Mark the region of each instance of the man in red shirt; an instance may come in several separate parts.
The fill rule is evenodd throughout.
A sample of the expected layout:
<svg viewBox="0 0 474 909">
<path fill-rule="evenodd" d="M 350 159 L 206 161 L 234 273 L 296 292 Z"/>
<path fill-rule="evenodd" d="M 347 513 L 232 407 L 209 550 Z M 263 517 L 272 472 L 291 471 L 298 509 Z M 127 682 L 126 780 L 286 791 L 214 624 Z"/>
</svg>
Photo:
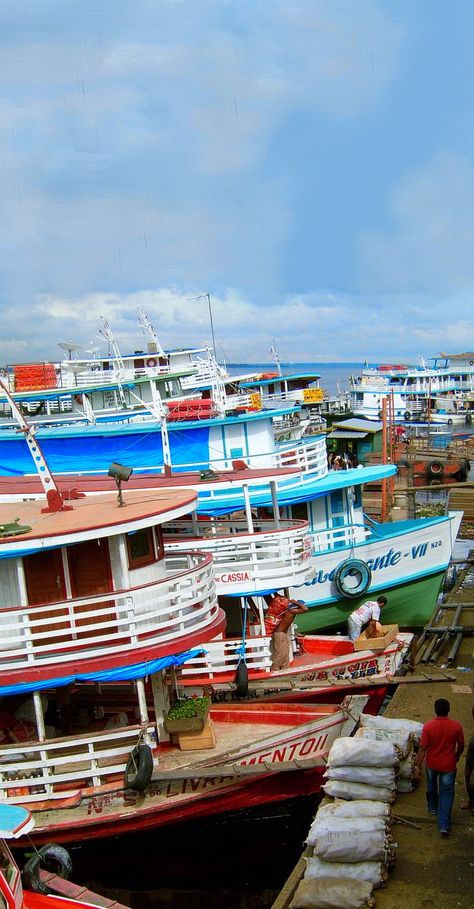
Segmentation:
<svg viewBox="0 0 474 909">
<path fill-rule="evenodd" d="M 286 669 L 290 661 L 290 647 L 291 643 L 289 631 L 297 615 L 306 612 L 308 608 L 303 601 L 292 600 L 281 594 L 264 595 L 268 608 L 265 614 L 265 628 L 266 634 L 271 636 L 271 642 L 270 647 L 272 659 L 271 669 L 275 671 Z"/>
<path fill-rule="evenodd" d="M 436 717 L 424 724 L 414 772 L 415 779 L 419 778 L 423 762 L 426 755 L 427 805 L 429 813 L 437 816 L 439 830 L 444 837 L 449 834 L 455 790 L 456 767 L 464 749 L 464 738 L 462 726 L 459 722 L 449 719 L 450 703 L 446 698 L 438 698 L 434 705 Z"/>
</svg>

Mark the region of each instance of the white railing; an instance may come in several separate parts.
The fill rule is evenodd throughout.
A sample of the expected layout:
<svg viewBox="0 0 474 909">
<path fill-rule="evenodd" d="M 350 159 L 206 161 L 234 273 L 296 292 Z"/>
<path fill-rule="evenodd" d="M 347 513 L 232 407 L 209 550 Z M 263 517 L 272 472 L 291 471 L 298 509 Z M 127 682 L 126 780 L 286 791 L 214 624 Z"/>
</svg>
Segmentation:
<svg viewBox="0 0 474 909">
<path fill-rule="evenodd" d="M 193 524 L 184 520 L 166 525 L 165 547 L 167 553 L 191 547 L 212 553 L 218 593 L 222 593 L 238 585 L 243 590 L 257 590 L 305 582 L 311 573 L 310 561 L 312 548 L 307 521 L 282 521 L 278 530 L 273 522 L 257 520 L 252 534 L 244 521 L 228 521 Z"/>
<path fill-rule="evenodd" d="M 234 674 L 240 658 L 242 643 L 241 639 L 213 641 L 205 644 L 205 653 L 189 661 L 180 668 L 180 676 L 187 680 L 197 676 L 203 676 L 211 678 L 218 674 L 227 673 Z M 266 636 L 249 637 L 245 643 L 245 661 L 249 671 L 264 671 L 269 673 L 271 669 L 270 637 Z"/>
<path fill-rule="evenodd" d="M 321 477 L 326 475 L 328 471 L 327 459 L 326 440 L 324 435 L 306 440 L 298 440 L 297 445 L 293 442 L 277 443 L 276 448 L 275 466 L 283 468 L 292 467 L 296 467 L 303 473 L 309 473 L 313 476 Z"/>
<path fill-rule="evenodd" d="M 354 523 L 338 527 L 311 531 L 311 537 L 313 554 L 323 553 L 330 550 L 349 547 L 367 541 L 373 534 L 372 529 L 363 524 Z"/>
<path fill-rule="evenodd" d="M 153 723 L 145 728 L 137 725 L 98 732 L 60 738 L 4 746 L 0 750 L 0 801 L 11 801 L 17 804 L 34 802 L 57 798 L 74 797 L 74 792 L 70 790 L 71 783 L 80 787 L 99 786 L 112 776 L 124 773 L 130 753 L 143 735 L 146 741 L 151 742 L 156 738 L 156 729 Z"/>
<path fill-rule="evenodd" d="M 138 586 L 89 597 L 66 600 L 38 606 L 4 608 L 0 615 L 0 671 L 45 664 L 52 665 L 122 652 L 138 651 L 147 646 L 175 642 L 178 651 L 180 638 L 203 630 L 217 618 L 218 610 L 212 556 L 202 553 L 179 552 L 166 556 L 166 568 L 170 573 L 167 577 Z"/>
</svg>

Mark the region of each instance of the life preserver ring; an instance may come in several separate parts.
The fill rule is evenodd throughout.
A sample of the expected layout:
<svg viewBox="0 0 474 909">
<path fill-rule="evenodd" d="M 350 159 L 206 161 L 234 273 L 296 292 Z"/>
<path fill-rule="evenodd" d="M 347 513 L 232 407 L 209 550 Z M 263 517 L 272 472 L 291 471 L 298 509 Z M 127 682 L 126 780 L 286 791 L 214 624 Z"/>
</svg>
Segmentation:
<svg viewBox="0 0 474 909">
<path fill-rule="evenodd" d="M 137 791 L 144 791 L 150 783 L 153 771 L 153 755 L 150 747 L 145 744 L 139 744 L 131 751 L 126 767 L 124 777 L 125 787 Z"/>
<path fill-rule="evenodd" d="M 338 566 L 335 572 L 334 581 L 337 590 L 340 595 L 350 599 L 358 597 L 366 592 L 370 585 L 372 575 L 369 567 L 364 561 L 356 559 L 347 559 Z"/>
<path fill-rule="evenodd" d="M 37 851 L 26 863 L 23 869 L 22 875 L 25 888 L 37 893 L 48 894 L 52 892 L 41 879 L 40 874 L 41 867 L 50 872 L 63 879 L 68 880 L 72 870 L 72 861 L 69 853 L 60 845 L 50 843 L 42 846 Z"/>
<path fill-rule="evenodd" d="M 146 360 L 146 366 L 150 368 L 156 367 L 157 365 L 157 360 L 153 357 Z"/>
<path fill-rule="evenodd" d="M 434 460 L 427 465 L 426 472 L 429 477 L 439 477 L 443 472 L 443 466 L 442 462 Z"/>
</svg>

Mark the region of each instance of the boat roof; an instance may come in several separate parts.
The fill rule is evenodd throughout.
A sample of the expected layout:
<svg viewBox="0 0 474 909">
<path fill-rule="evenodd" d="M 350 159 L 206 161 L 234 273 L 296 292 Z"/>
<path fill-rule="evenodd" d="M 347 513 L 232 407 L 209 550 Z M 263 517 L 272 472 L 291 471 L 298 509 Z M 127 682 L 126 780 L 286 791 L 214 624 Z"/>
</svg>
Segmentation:
<svg viewBox="0 0 474 909">
<path fill-rule="evenodd" d="M 383 430 L 383 421 L 370 421 L 366 419 L 353 418 L 349 418 L 341 421 L 334 421 L 332 425 L 334 430 L 338 430 L 351 431 L 359 435 L 361 432 L 373 434 Z M 334 437 L 332 433 L 330 434 Z"/>
<path fill-rule="evenodd" d="M 185 370 L 150 376 L 142 376 L 126 381 L 110 383 L 97 382 L 84 385 L 64 386 L 49 388 L 11 392 L 11 397 L 16 401 L 40 401 L 93 393 L 98 392 L 119 390 L 121 388 L 130 388 L 151 382 L 162 382 L 193 375 L 193 371 Z M 0 403 L 6 403 L 8 398 L 0 387 Z"/>
<path fill-rule="evenodd" d="M 0 807 L 0 838 L 5 839 L 17 838 L 29 832 L 34 826 L 34 819 L 29 811 L 23 807 L 9 804 L 2 804 Z"/>
<path fill-rule="evenodd" d="M 212 471 L 212 476 L 207 478 L 198 471 L 181 471 L 168 476 L 150 471 L 134 473 L 127 482 L 127 490 L 174 489 L 193 489 L 197 491 L 216 488 L 222 486 L 238 487 L 247 486 L 261 486 L 266 480 L 269 484 L 272 480 L 279 482 L 299 475 L 300 471 L 298 467 L 276 468 L 271 468 Z M 74 487 L 86 495 L 115 490 L 115 482 L 104 469 L 103 474 L 86 475 L 72 474 L 55 478 L 56 485 L 62 493 Z M 4 501 L 11 497 L 18 501 L 22 497 L 42 495 L 43 488 L 37 473 L 33 475 L 19 476 L 0 476 L 0 498 Z"/>
<path fill-rule="evenodd" d="M 116 494 L 108 493 L 71 500 L 72 509 L 55 512 L 44 512 L 45 500 L 0 503 L 0 558 L 6 558 L 45 548 L 53 548 L 86 539 L 93 539 L 135 531 L 152 525 L 166 522 L 194 510 L 197 496 L 195 491 L 190 489 L 158 489 L 150 491 L 123 489 L 124 506 L 119 508 Z M 11 533 L 12 526 L 16 529 Z"/>
<path fill-rule="evenodd" d="M 263 386 L 285 381 L 286 380 L 306 380 L 315 381 L 321 379 L 321 374 L 309 373 L 294 373 L 290 374 L 277 375 L 271 378 L 257 378 L 251 381 L 241 382 L 241 387 L 252 387 L 256 385 Z"/>
</svg>

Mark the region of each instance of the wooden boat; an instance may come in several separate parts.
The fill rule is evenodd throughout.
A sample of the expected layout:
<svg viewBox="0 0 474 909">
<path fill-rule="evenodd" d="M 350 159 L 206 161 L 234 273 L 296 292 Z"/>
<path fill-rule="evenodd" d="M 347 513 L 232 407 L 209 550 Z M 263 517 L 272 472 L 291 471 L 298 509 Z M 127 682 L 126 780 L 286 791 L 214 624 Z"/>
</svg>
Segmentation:
<svg viewBox="0 0 474 909">
<path fill-rule="evenodd" d="M 80 909 L 92 906 L 97 906 L 103 909 L 128 909 L 115 901 L 102 897 L 59 876 L 60 868 L 57 868 L 58 874 L 41 870 L 41 864 L 47 857 L 53 858 L 56 868 L 60 857 L 69 864 L 69 857 L 65 851 L 52 844 L 28 862 L 23 873 L 30 887 L 23 887 L 20 871 L 6 842 L 28 834 L 34 826 L 34 820 L 29 811 L 21 807 L 8 805 L 0 807 L 0 883 L 1 903 L 4 909 Z"/>
<path fill-rule="evenodd" d="M 346 691 L 355 687 L 385 685 L 395 676 L 408 652 L 414 636 L 407 633 L 399 633 L 396 640 L 392 642 L 382 651 L 369 650 L 355 652 L 353 644 L 345 635 L 297 635 L 297 649 L 287 669 L 276 671 L 253 668 L 258 641 L 263 648 L 262 638 L 251 638 L 246 642 L 248 678 L 248 691 L 250 696 L 268 695 L 278 692 L 281 700 L 287 695 L 303 700 L 323 700 L 331 690 L 339 690 L 342 698 Z M 179 680 L 187 692 L 233 696 L 236 690 L 235 675 L 241 642 L 236 639 L 208 642 L 203 653 L 184 664 L 179 671 Z"/>
<path fill-rule="evenodd" d="M 57 842 L 75 841 L 93 837 L 101 838 L 284 799 L 319 790 L 328 752 L 334 740 L 341 734 L 350 734 L 368 698 L 360 696 L 349 697 L 340 705 L 286 704 L 221 704 L 212 706 L 210 713 L 212 733 L 210 737 L 206 727 L 202 736 L 203 747 L 193 751 L 181 750 L 178 745 L 161 743 L 153 748 L 154 770 L 148 785 L 141 791 L 124 788 L 124 777 L 120 769 L 118 731 L 108 769 L 104 750 L 97 754 L 102 765 L 100 785 L 94 785 L 94 770 L 86 765 L 84 752 L 75 756 L 75 774 L 69 773 L 61 791 L 58 784 L 48 798 L 44 789 L 51 786 L 48 769 L 55 773 L 64 764 L 73 760 L 72 746 L 79 744 L 56 741 L 28 746 L 29 758 L 38 746 L 49 755 L 41 766 L 36 762 L 36 775 L 22 781 L 32 792 L 20 799 L 34 811 L 36 824 L 33 838 L 40 842 L 49 841 L 53 830 Z"/>
</svg>

